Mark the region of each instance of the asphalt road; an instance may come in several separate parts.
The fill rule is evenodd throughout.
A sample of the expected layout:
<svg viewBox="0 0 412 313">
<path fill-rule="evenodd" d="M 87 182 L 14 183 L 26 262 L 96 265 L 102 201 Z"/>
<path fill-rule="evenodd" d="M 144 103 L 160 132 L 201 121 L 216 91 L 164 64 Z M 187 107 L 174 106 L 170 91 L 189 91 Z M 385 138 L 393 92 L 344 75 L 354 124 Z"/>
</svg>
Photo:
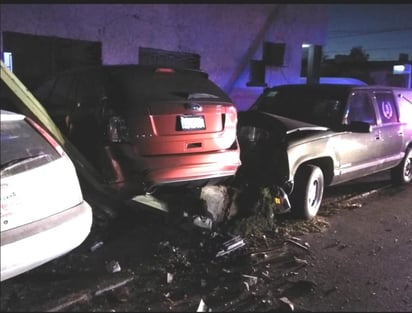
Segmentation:
<svg viewBox="0 0 412 313">
<path fill-rule="evenodd" d="M 300 238 L 309 243 L 311 254 L 309 261 L 309 265 L 305 270 L 306 279 L 316 283 L 316 288 L 306 296 L 298 299 L 292 299 L 296 305 L 311 311 L 327 311 L 412 312 L 412 185 L 399 188 L 386 188 L 367 197 L 360 197 L 353 200 L 354 207 L 342 210 L 328 218 L 330 226 L 326 232 L 320 233 L 309 233 Z"/>
<path fill-rule="evenodd" d="M 324 232 L 305 232 L 299 238 L 300 242 L 308 245 L 307 251 L 293 245 L 286 246 L 288 254 L 282 256 L 284 246 L 278 251 L 279 257 L 259 265 L 238 264 L 237 257 L 221 263 L 214 258 L 208 259 L 211 240 L 203 236 L 197 237 L 192 231 L 174 232 L 173 228 L 167 227 L 162 218 L 144 218 L 143 214 L 133 215 L 115 226 L 103 240 L 103 246 L 94 251 L 89 250 L 95 242 L 93 236 L 72 253 L 34 270 L 1 284 L 1 311 L 141 311 L 195 311 L 202 297 L 213 311 L 277 311 L 280 306 L 279 298 L 286 296 L 293 305 L 295 311 L 373 311 L 412 312 L 412 185 L 401 187 L 388 187 L 388 176 L 384 174 L 370 177 L 326 190 L 325 204 L 319 213 L 321 221 L 326 221 L 328 226 Z M 110 260 L 119 261 L 121 271 L 113 273 L 106 269 Z M 257 279 L 257 284 L 244 288 L 244 278 L 241 274 L 247 274 Z M 175 274 L 171 284 L 165 282 L 168 271 Z M 204 280 L 208 282 L 204 288 L 198 284 Z M 297 263 L 295 256 L 304 261 Z"/>
</svg>

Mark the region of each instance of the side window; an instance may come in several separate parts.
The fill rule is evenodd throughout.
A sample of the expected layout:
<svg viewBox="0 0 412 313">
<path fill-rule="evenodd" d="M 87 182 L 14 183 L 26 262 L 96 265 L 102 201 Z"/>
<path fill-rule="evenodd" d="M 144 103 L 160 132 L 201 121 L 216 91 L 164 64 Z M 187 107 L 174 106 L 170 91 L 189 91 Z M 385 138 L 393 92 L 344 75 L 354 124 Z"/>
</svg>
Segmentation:
<svg viewBox="0 0 412 313">
<path fill-rule="evenodd" d="M 375 97 L 381 118 L 382 124 L 393 123 L 399 122 L 398 121 L 398 113 L 396 107 L 395 100 L 392 93 L 388 92 L 378 92 L 380 93 L 375 93 Z"/>
<path fill-rule="evenodd" d="M 345 115 L 345 119 L 344 123 L 349 124 L 355 121 L 365 122 L 375 126 L 376 122 L 376 115 L 370 98 L 368 94 L 364 92 L 355 93 L 357 92 L 351 94 L 348 100 L 348 105 L 347 110 Z"/>
</svg>

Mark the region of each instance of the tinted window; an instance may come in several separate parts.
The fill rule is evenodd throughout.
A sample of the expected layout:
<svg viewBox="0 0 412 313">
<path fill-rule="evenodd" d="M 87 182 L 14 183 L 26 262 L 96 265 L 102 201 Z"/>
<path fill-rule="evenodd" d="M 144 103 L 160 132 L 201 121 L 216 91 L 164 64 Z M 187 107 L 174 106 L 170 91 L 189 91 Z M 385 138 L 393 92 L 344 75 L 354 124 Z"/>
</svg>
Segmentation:
<svg viewBox="0 0 412 313">
<path fill-rule="evenodd" d="M 251 110 L 257 110 L 264 111 L 305 122 L 316 124 L 329 127 L 341 122 L 339 116 L 341 116 L 345 106 L 348 93 L 348 88 L 336 88 L 332 85 L 328 86 L 319 86 L 315 87 L 303 85 L 291 85 L 289 86 L 282 86 L 269 89 L 262 94 L 251 108 Z"/>
<path fill-rule="evenodd" d="M 348 107 L 345 116 L 345 123 L 349 124 L 354 121 L 365 122 L 374 125 L 376 124 L 376 115 L 374 110 L 373 105 L 369 96 L 366 92 L 356 92 L 351 95 L 348 102 Z"/>
<path fill-rule="evenodd" d="M 126 68 L 114 68 L 110 69 L 109 76 L 111 91 L 117 95 L 116 98 L 120 98 L 124 97 L 127 102 L 143 101 L 147 100 L 154 101 L 162 101 L 167 100 L 171 101 L 178 100 L 208 100 L 230 102 L 229 98 L 220 88 L 207 78 L 207 76 L 201 73 L 189 71 L 178 71 L 169 73 L 165 72 L 155 72 L 155 69 L 141 69 L 124 67 Z"/>
</svg>

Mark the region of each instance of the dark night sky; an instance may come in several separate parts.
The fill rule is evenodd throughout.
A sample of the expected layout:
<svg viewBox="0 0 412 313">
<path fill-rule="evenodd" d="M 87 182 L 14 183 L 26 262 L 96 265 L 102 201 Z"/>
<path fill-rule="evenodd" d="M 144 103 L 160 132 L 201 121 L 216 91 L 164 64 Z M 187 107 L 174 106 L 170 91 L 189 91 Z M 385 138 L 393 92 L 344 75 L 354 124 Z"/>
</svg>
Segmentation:
<svg viewBox="0 0 412 313">
<path fill-rule="evenodd" d="M 352 47 L 361 46 L 367 55 L 369 53 L 369 60 L 398 60 L 400 53 L 405 53 L 409 55 L 409 60 L 412 60 L 412 4 L 407 4 L 395 3 L 393 4 L 329 4 L 330 7 L 328 32 L 326 44 L 323 50 L 325 56 L 332 57 L 337 54 L 349 54 Z"/>
</svg>

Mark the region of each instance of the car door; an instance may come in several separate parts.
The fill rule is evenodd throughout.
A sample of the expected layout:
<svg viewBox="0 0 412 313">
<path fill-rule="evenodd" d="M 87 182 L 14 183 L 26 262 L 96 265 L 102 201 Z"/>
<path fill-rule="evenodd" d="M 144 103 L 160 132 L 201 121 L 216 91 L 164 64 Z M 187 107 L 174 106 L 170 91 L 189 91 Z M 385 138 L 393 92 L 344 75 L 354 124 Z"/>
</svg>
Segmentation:
<svg viewBox="0 0 412 313">
<path fill-rule="evenodd" d="M 343 123 L 348 125 L 354 122 L 365 122 L 371 124 L 371 132 L 356 132 L 350 131 L 342 132 L 340 139 L 336 148 L 338 152 L 340 161 L 340 181 L 356 178 L 370 173 L 376 170 L 378 166 L 377 157 L 382 143 L 379 136 L 376 113 L 369 92 L 362 90 L 353 91 L 350 95 L 349 95 Z"/>
<path fill-rule="evenodd" d="M 390 168 L 397 164 L 402 157 L 402 147 L 404 132 L 403 127 L 399 121 L 399 114 L 393 92 L 390 90 L 381 90 L 373 92 L 373 99 L 378 113 L 379 111 L 378 122 L 375 131 L 379 139 L 379 144 L 376 152 L 379 163 L 379 167 L 382 169 Z"/>
</svg>

